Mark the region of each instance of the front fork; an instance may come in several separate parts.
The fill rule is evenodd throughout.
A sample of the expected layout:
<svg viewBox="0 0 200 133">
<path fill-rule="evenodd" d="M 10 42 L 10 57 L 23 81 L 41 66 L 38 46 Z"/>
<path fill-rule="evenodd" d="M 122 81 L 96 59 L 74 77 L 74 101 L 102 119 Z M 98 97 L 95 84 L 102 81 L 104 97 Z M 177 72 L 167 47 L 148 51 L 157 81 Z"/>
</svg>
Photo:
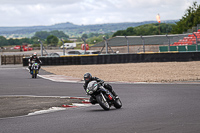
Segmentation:
<svg viewBox="0 0 200 133">
<path fill-rule="evenodd" d="M 33 75 L 34 74 L 38 74 L 38 70 L 32 70 Z"/>
<path fill-rule="evenodd" d="M 110 100 L 114 100 L 114 97 L 112 93 L 103 87 L 100 89 L 100 90 L 106 93 L 106 94 Z M 105 102 L 106 99 L 102 93 L 101 91 L 100 93 L 102 96 Z"/>
<path fill-rule="evenodd" d="M 101 91 L 100 93 L 104 101 L 104 102 L 108 102 L 107 101 Z"/>
</svg>

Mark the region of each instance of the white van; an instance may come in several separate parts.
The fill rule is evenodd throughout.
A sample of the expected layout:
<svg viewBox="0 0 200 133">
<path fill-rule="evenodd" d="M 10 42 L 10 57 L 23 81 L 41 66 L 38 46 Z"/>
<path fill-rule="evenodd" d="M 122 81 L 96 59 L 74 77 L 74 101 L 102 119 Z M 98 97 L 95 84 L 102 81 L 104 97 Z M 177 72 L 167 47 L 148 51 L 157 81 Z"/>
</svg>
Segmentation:
<svg viewBox="0 0 200 133">
<path fill-rule="evenodd" d="M 76 47 L 76 43 L 64 43 L 64 48 L 68 49 L 72 49 Z M 63 49 L 63 45 L 59 48 Z"/>
</svg>

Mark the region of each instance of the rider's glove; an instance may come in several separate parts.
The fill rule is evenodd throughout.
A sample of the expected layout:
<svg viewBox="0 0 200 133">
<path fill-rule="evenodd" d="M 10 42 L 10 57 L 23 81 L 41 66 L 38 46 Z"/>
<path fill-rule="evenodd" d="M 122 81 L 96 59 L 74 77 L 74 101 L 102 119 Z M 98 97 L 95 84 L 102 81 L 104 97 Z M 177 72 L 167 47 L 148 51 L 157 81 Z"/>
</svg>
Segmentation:
<svg viewBox="0 0 200 133">
<path fill-rule="evenodd" d="M 102 85 L 104 85 L 104 81 L 102 79 L 99 83 Z"/>
</svg>

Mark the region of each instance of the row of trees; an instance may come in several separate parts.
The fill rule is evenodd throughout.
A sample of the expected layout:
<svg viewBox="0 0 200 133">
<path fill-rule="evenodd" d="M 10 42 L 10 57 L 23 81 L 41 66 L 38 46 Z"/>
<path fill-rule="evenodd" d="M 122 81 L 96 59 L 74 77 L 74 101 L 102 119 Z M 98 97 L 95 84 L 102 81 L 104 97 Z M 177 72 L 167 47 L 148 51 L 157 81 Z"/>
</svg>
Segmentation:
<svg viewBox="0 0 200 133">
<path fill-rule="evenodd" d="M 37 37 L 28 38 L 16 39 L 12 39 L 14 38 L 7 39 L 3 36 L 0 36 L 0 46 L 4 46 L 15 45 L 21 45 L 25 43 L 26 44 L 34 44 L 34 46 L 39 46 L 39 44 L 38 39 L 39 39 L 45 43 L 51 46 L 56 46 L 58 44 L 59 40 L 56 36 L 50 35 L 45 39 L 41 39 Z"/>
<path fill-rule="evenodd" d="M 28 38 L 17 39 L 9 38 L 11 39 L 7 39 L 3 36 L 0 36 L 0 46 L 16 45 L 22 45 L 24 43 L 30 44 L 34 44 L 39 43 L 38 40 L 39 39 L 34 37 L 30 39 Z"/>
<path fill-rule="evenodd" d="M 59 38 L 62 38 L 67 41 L 65 42 L 70 42 L 70 41 L 66 40 L 70 37 L 67 35 L 62 31 L 54 30 L 56 31 L 49 31 L 51 32 L 44 31 L 36 32 L 34 36 L 31 38 L 14 39 L 13 38 L 7 39 L 3 36 L 0 36 L 0 46 L 17 45 L 22 45 L 23 43 L 30 44 L 34 44 L 34 46 L 39 46 L 39 41 L 37 40 L 41 40 L 44 43 L 50 46 L 54 46 L 58 45 L 58 42 L 60 46 L 61 45 L 63 45 L 58 41 L 60 41 Z"/>
<path fill-rule="evenodd" d="M 84 34 L 80 37 L 83 38 L 88 39 L 85 41 L 89 44 L 93 44 L 98 43 L 102 41 L 103 41 L 103 37 L 107 38 L 107 39 L 112 37 L 112 33 L 101 34 L 99 33 L 91 33 L 87 34 Z"/>
<path fill-rule="evenodd" d="M 58 37 L 58 38 L 69 39 L 69 36 L 67 35 L 62 31 L 55 30 L 53 31 L 49 31 L 51 32 L 45 31 L 39 31 L 35 33 L 34 37 L 40 38 L 41 39 L 45 39 L 49 36 L 52 35 Z"/>
<path fill-rule="evenodd" d="M 184 15 L 180 20 L 180 21 L 177 22 L 176 25 L 173 26 L 172 33 L 175 34 L 182 34 L 183 32 L 187 32 L 188 29 L 193 29 L 191 28 L 198 25 L 196 24 L 200 24 L 200 5 L 197 5 L 197 2 L 194 2 L 192 6 L 189 6 L 189 7 L 186 11 Z"/>
<path fill-rule="evenodd" d="M 62 44 L 61 40 L 59 39 L 62 38 L 66 44 L 68 41 L 68 43 L 73 42 L 68 40 L 68 36 L 63 34 L 63 32 L 62 31 L 58 31 L 56 32 L 61 34 L 59 36 L 57 33 L 57 37 L 54 33 L 54 35 L 50 34 L 54 32 L 40 31 L 40 32 L 36 32 L 34 36 L 31 38 L 14 39 L 12 38 L 8 39 L 4 38 L 6 37 L 0 36 L 0 46 L 17 45 L 22 45 L 24 43 L 29 44 L 33 44 L 33 46 L 39 46 L 40 44 L 39 40 L 43 42 L 43 44 L 47 44 L 49 46 L 61 46 Z M 81 42 L 82 42 L 82 38 L 84 38 L 86 39 L 86 43 L 91 44 L 97 43 L 103 41 L 103 36 L 107 37 L 105 38 L 109 38 L 113 35 L 111 34 L 105 34 L 91 33 L 89 34 L 84 34 L 76 41 Z M 45 37 L 47 38 L 44 38 Z"/>
<path fill-rule="evenodd" d="M 174 24 L 167 24 L 163 23 L 159 24 L 158 23 L 154 24 L 149 24 L 143 25 L 136 27 L 130 27 L 125 30 L 120 30 L 114 33 L 113 36 L 113 37 L 116 36 L 133 36 L 148 35 L 152 35 L 167 34 L 171 32 L 172 30 L 172 28 Z"/>
</svg>

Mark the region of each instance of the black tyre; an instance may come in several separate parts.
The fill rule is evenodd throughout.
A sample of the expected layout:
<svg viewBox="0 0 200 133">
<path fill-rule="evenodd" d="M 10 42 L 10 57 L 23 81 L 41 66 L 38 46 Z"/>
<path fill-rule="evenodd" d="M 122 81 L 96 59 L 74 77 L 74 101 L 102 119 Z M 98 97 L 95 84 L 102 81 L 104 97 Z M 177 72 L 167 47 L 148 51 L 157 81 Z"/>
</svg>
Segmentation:
<svg viewBox="0 0 200 133">
<path fill-rule="evenodd" d="M 36 72 L 34 78 L 37 78 L 37 74 Z"/>
<path fill-rule="evenodd" d="M 97 95 L 96 98 L 97 101 L 101 107 L 105 110 L 109 110 L 110 108 L 110 106 L 108 102 L 104 100 L 102 96 L 101 95 Z"/>
<path fill-rule="evenodd" d="M 118 109 L 122 107 L 122 103 L 120 99 L 119 98 L 115 100 L 114 102 L 114 106 L 117 110 Z"/>
</svg>

